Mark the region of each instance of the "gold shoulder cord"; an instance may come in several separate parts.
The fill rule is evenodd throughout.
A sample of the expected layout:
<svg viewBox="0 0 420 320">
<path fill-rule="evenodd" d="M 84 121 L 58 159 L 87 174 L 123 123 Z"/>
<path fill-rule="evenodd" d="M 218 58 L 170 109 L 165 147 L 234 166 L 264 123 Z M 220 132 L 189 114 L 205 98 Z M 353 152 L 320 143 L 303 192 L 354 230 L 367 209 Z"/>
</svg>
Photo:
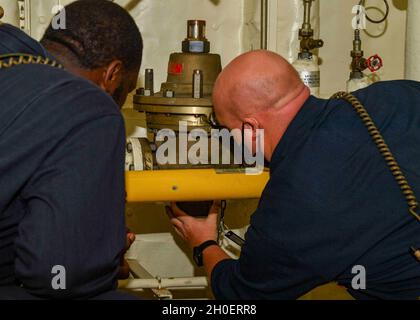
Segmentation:
<svg viewBox="0 0 420 320">
<path fill-rule="evenodd" d="M 51 67 L 63 68 L 62 65 L 55 61 L 41 56 L 36 56 L 28 54 L 23 54 L 18 53 L 14 54 L 0 55 L 0 69 L 9 68 L 17 65 L 28 64 L 39 64 L 53 66 Z"/>
<path fill-rule="evenodd" d="M 417 211 L 419 204 L 413 190 L 408 182 L 396 160 L 377 127 L 365 108 L 355 96 L 346 92 L 338 92 L 331 97 L 331 99 L 343 99 L 351 104 L 367 128 L 369 133 L 383 156 L 390 170 L 398 184 L 407 202 L 410 214 L 420 222 L 420 217 Z M 415 258 L 420 262 L 420 250 L 414 246 L 410 248 L 410 249 Z"/>
<path fill-rule="evenodd" d="M 54 67 L 63 68 L 60 64 L 50 59 L 39 56 L 35 56 L 28 54 L 15 53 L 15 54 L 0 55 L 0 69 L 4 68 L 8 68 L 12 67 L 16 65 L 27 64 L 41 64 L 48 65 Z M 4 10 L 0 5 L 0 19 L 4 16 Z M 1 20 L 0 25 L 2 24 Z M 7 61 L 3 60 L 7 59 Z"/>
</svg>

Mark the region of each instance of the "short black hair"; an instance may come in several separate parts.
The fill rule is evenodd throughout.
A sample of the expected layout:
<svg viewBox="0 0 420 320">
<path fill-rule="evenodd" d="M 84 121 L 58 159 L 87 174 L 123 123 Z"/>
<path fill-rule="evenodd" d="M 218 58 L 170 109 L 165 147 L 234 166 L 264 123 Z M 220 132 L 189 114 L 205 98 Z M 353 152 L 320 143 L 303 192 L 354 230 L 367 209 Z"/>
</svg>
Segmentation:
<svg viewBox="0 0 420 320">
<path fill-rule="evenodd" d="M 74 54 L 82 67 L 90 70 L 104 66 L 116 59 L 120 59 L 127 70 L 133 70 L 140 67 L 142 59 L 143 43 L 141 34 L 134 20 L 128 12 L 120 6 L 108 0 L 80 0 L 72 3 L 65 7 L 66 29 L 56 29 L 50 24 L 43 37 L 41 43 L 48 47 L 48 42 L 53 42 L 63 46 Z"/>
</svg>

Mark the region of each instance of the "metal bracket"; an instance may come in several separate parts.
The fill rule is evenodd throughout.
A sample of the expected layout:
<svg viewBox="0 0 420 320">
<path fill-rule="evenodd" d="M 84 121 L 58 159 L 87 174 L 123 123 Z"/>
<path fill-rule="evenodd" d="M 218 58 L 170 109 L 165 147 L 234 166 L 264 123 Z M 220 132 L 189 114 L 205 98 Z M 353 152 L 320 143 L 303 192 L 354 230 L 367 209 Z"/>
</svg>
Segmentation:
<svg viewBox="0 0 420 320">
<path fill-rule="evenodd" d="M 160 279 L 154 277 L 143 267 L 139 264 L 137 260 L 134 260 L 128 259 L 127 262 L 129 266 L 131 274 L 136 278 L 141 279 Z M 159 300 L 169 300 L 173 299 L 173 297 L 172 293 L 168 290 L 164 288 L 160 288 L 156 289 L 151 289 L 151 290 Z"/>
<path fill-rule="evenodd" d="M 29 35 L 31 34 L 31 30 L 30 25 L 31 27 L 30 19 L 31 21 L 30 8 L 30 0 L 18 0 L 19 21 L 19 28 L 23 31 Z"/>
</svg>

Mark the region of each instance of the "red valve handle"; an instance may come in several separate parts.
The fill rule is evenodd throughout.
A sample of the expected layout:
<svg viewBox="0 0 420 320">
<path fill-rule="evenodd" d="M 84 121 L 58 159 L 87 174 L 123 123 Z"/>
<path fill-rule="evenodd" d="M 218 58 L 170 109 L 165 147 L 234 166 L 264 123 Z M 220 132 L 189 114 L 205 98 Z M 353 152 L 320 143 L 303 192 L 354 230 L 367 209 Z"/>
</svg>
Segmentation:
<svg viewBox="0 0 420 320">
<path fill-rule="evenodd" d="M 381 69 L 383 65 L 383 61 L 381 57 L 377 54 L 375 54 L 367 59 L 367 65 L 368 69 L 372 72 L 375 72 Z"/>
</svg>

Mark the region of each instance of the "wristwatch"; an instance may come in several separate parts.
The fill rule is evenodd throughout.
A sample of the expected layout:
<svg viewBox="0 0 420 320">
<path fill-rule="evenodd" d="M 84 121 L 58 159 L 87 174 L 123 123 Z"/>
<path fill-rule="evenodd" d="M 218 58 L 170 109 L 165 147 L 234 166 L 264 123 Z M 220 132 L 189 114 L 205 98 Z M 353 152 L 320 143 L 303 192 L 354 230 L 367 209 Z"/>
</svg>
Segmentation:
<svg viewBox="0 0 420 320">
<path fill-rule="evenodd" d="M 215 241 L 213 240 L 209 240 L 196 247 L 194 247 L 193 252 L 193 258 L 195 262 L 198 267 L 202 267 L 203 265 L 203 251 L 210 246 L 216 245 L 217 247 L 218 245 L 219 244 Z"/>
</svg>

